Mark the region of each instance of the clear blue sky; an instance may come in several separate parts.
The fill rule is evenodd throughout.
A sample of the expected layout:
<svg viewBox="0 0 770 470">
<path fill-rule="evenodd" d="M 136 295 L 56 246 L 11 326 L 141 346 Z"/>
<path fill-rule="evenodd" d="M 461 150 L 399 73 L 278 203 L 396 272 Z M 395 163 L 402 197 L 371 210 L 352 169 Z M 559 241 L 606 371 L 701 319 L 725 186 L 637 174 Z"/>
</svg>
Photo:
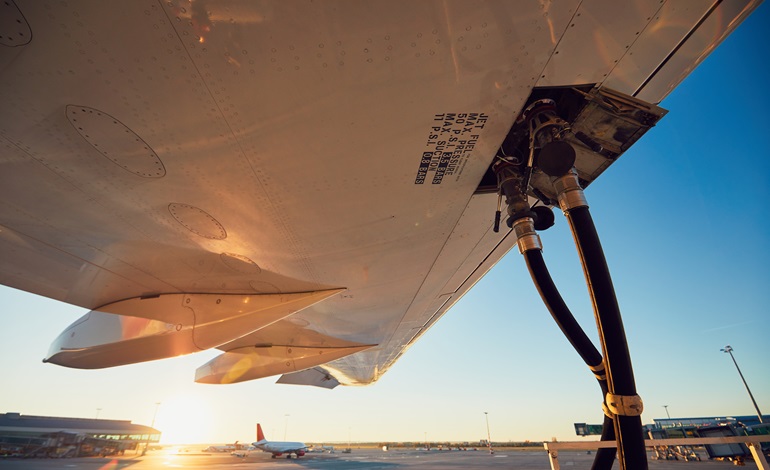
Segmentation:
<svg viewBox="0 0 770 470">
<path fill-rule="evenodd" d="M 594 379 L 554 324 L 535 291 L 520 255 L 514 250 L 424 336 L 379 382 L 369 387 L 328 390 L 274 384 L 275 377 L 227 386 L 194 384 L 194 369 L 218 353 L 209 351 L 185 357 L 96 371 L 73 370 L 40 363 L 50 343 L 60 331 L 84 313 L 81 309 L 0 286 L 3 325 L 0 329 L 0 412 L 17 411 L 26 414 L 126 419 L 149 425 L 159 401 L 156 426 L 164 432 L 164 442 L 224 442 L 253 440 L 256 421 L 262 422 L 268 438 L 313 441 L 348 441 L 443 440 L 476 440 L 486 437 L 484 414 L 487 410 L 493 440 L 575 440 L 573 422 L 601 423 L 601 397 Z M 645 403 L 644 423 L 665 416 L 664 404 L 673 417 L 754 414 L 754 410 L 731 360 L 719 349 L 730 343 L 761 409 L 770 414 L 770 314 L 770 225 L 767 214 L 770 197 L 770 155 L 768 136 L 770 106 L 767 31 L 770 26 L 770 6 L 764 4 L 661 104 L 671 112 L 585 192 L 604 246 L 623 313 L 639 391 Z M 545 258 L 568 304 L 592 338 L 596 338 L 593 316 L 577 256 L 565 220 L 559 213 L 556 226 L 542 234 Z"/>
</svg>

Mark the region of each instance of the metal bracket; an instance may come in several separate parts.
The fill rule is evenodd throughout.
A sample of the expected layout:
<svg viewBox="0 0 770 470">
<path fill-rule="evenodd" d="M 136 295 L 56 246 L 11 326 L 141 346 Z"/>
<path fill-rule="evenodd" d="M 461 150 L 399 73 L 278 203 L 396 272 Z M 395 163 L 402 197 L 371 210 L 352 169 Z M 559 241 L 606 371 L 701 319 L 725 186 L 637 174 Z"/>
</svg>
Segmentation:
<svg viewBox="0 0 770 470">
<path fill-rule="evenodd" d="M 643 403 L 641 397 L 638 395 L 631 396 L 615 395 L 611 393 L 607 393 L 605 399 L 606 407 L 605 414 L 607 414 L 607 409 L 612 415 L 629 416 L 640 416 L 643 411 Z"/>
</svg>

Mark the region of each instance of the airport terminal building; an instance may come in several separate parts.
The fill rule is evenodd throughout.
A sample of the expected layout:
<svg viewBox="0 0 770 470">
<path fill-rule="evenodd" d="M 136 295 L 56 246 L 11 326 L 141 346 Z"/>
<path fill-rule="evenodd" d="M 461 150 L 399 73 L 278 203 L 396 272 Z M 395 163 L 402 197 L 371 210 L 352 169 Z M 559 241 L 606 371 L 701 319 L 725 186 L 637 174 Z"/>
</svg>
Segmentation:
<svg viewBox="0 0 770 470">
<path fill-rule="evenodd" d="M 655 429 L 661 429 L 683 427 L 693 427 L 712 426 L 733 424 L 734 425 L 740 425 L 748 427 L 759 425 L 760 421 L 758 415 L 743 415 L 739 416 L 723 416 L 707 417 L 685 418 L 659 418 L 653 419 Z M 763 423 L 770 423 L 770 415 L 763 415 Z"/>
<path fill-rule="evenodd" d="M 758 415 L 735 415 L 733 416 L 693 417 L 677 418 L 654 418 L 652 424 L 644 425 L 645 433 L 654 432 L 664 430 L 681 429 L 693 429 L 706 427 L 723 426 L 729 426 L 745 428 L 749 430 L 753 428 L 760 429 L 769 429 L 766 431 L 760 431 L 761 435 L 770 433 L 769 425 L 761 423 Z M 577 436 L 600 435 L 602 431 L 602 424 L 574 423 L 575 430 Z M 770 415 L 763 415 L 762 423 L 770 423 Z"/>
<path fill-rule="evenodd" d="M 133 450 L 137 451 L 148 445 L 157 444 L 161 435 L 160 431 L 148 426 L 134 424 L 130 421 L 124 420 L 92 419 L 24 415 L 14 412 L 0 414 L 0 456 L 39 457 L 69 457 L 95 455 L 109 455 Z"/>
</svg>

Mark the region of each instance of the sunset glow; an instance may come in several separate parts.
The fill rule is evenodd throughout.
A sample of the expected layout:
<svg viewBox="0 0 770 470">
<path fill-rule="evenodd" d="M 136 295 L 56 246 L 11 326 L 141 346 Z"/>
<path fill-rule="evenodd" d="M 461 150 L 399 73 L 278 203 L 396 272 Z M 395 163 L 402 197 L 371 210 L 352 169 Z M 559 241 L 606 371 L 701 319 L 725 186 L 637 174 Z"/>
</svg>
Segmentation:
<svg viewBox="0 0 770 470">
<path fill-rule="evenodd" d="M 187 392 L 163 401 L 159 407 L 154 427 L 162 432 L 161 444 L 182 444 L 203 443 L 210 439 L 210 429 L 213 423 L 211 410 L 205 399 L 194 393 Z"/>
</svg>

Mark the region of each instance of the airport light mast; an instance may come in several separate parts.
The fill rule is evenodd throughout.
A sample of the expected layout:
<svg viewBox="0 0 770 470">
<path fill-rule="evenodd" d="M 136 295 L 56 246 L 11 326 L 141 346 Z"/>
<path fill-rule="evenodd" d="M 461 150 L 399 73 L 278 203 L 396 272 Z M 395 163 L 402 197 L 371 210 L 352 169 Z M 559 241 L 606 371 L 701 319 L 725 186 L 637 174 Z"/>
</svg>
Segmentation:
<svg viewBox="0 0 770 470">
<path fill-rule="evenodd" d="M 732 353 L 733 349 L 730 345 L 726 345 L 725 348 L 719 350 L 725 353 L 728 353 L 733 361 L 747 391 L 755 409 L 758 415 L 759 421 L 760 423 L 764 423 L 762 414 L 754 398 L 744 377 Z"/>
<path fill-rule="evenodd" d="M 155 408 L 150 428 L 154 429 L 155 423 L 156 418 L 159 406 L 160 406 L 161 402 L 155 402 Z M 145 444 L 145 446 L 142 453 L 142 456 L 146 455 L 147 452 L 149 448 L 150 436 L 150 435 L 148 431 L 147 438 Z"/>
<path fill-rule="evenodd" d="M 668 406 L 670 405 L 663 405 L 664 408 L 666 412 L 668 419 L 670 419 L 670 415 L 668 411 Z"/>
<path fill-rule="evenodd" d="M 493 454 L 493 450 L 492 450 L 490 433 L 488 419 L 488 412 L 484 411 L 485 416 L 486 424 L 488 436 L 488 440 L 487 440 L 489 452 L 491 454 Z"/>
</svg>

